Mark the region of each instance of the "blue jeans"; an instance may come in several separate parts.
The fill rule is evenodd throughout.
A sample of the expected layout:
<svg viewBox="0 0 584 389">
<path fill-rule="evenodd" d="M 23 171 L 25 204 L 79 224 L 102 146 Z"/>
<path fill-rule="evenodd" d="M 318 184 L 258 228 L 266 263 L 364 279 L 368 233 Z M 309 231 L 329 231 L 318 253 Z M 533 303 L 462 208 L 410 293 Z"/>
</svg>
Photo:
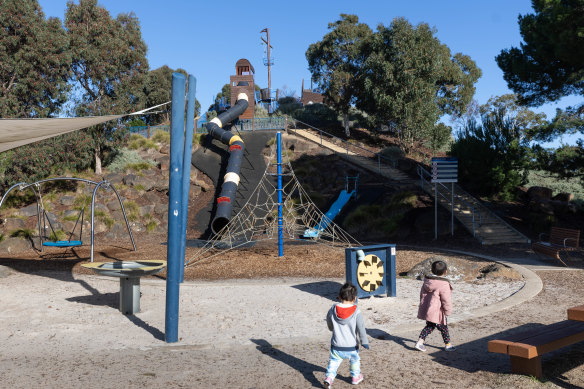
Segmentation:
<svg viewBox="0 0 584 389">
<path fill-rule="evenodd" d="M 335 378 L 337 370 L 344 359 L 349 359 L 350 363 L 350 373 L 352 377 L 357 377 L 360 373 L 360 358 L 359 354 L 357 350 L 349 351 L 341 351 L 331 349 L 329 362 L 325 376 Z"/>
</svg>

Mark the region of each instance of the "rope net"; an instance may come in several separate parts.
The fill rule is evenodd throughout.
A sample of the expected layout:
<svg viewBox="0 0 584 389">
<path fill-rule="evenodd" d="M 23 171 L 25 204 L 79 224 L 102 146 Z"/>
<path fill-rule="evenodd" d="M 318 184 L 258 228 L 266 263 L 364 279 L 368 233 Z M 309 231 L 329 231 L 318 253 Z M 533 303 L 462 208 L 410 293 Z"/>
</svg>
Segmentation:
<svg viewBox="0 0 584 389">
<path fill-rule="evenodd" d="M 227 250 L 251 246 L 260 241 L 273 240 L 278 240 L 278 214 L 277 159 L 276 146 L 271 146 L 271 155 L 262 178 L 245 204 L 229 223 L 199 249 L 192 258 L 185 261 L 185 266 L 191 265 L 204 259 L 208 259 Z M 312 202 L 295 175 L 284 147 L 281 158 L 287 160 L 281 164 L 282 172 L 282 218 L 283 236 L 285 240 L 297 240 L 309 231 L 311 237 L 305 240 L 337 247 L 351 247 L 360 245 L 358 241 L 324 215 Z"/>
</svg>

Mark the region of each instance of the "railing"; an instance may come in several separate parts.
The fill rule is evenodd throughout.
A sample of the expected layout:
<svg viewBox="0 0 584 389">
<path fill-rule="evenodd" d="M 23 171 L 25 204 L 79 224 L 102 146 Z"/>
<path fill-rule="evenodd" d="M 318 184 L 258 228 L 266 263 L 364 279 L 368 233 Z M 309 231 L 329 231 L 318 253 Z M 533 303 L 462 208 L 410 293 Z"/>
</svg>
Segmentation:
<svg viewBox="0 0 584 389">
<path fill-rule="evenodd" d="M 283 116 L 274 116 L 276 117 L 271 117 L 248 119 L 242 119 L 238 120 L 235 124 L 236 128 L 240 131 L 246 131 L 269 130 L 285 130 L 286 126 L 287 118 Z"/>
<path fill-rule="evenodd" d="M 294 131 L 299 123 L 319 133 L 321 145 L 322 147 L 323 135 L 328 138 L 333 140 L 337 140 L 344 144 L 343 147 L 346 151 L 346 155 L 349 156 L 349 152 L 368 158 L 372 158 L 377 160 L 378 170 L 380 173 L 382 169 L 382 163 L 391 165 L 394 169 L 396 167 L 397 161 L 386 157 L 378 153 L 354 144 L 320 129 L 296 119 L 288 120 L 290 124 L 288 129 Z M 294 129 L 290 128 L 290 125 L 293 125 Z"/>
<path fill-rule="evenodd" d="M 159 125 L 155 126 L 132 126 L 128 128 L 131 134 L 138 134 L 143 136 L 147 138 L 150 138 L 157 130 L 161 130 L 167 132 L 169 132 L 169 125 Z"/>
<path fill-rule="evenodd" d="M 436 193 L 442 197 L 447 203 L 453 201 L 447 197 L 441 190 L 445 191 L 447 194 L 456 195 L 457 200 L 461 205 L 465 205 L 470 211 L 472 215 L 472 229 L 473 237 L 476 237 L 476 232 L 478 228 L 482 225 L 482 216 L 479 210 L 473 205 L 469 203 L 462 199 L 458 193 L 454 194 L 452 192 L 452 190 L 442 183 L 435 183 L 436 187 Z M 418 175 L 420 176 L 420 184 L 423 189 L 426 183 L 431 186 L 431 180 L 432 174 L 426 170 L 420 165 L 418 165 L 417 168 Z M 477 224 L 477 215 L 478 217 L 478 227 Z M 451 205 L 454 206 L 454 203 Z"/>
</svg>

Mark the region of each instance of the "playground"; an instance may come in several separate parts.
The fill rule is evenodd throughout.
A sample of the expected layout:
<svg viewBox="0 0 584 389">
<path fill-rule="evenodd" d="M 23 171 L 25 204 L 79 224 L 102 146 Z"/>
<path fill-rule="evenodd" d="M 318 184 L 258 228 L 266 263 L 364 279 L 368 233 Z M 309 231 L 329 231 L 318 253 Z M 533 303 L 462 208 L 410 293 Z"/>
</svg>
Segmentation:
<svg viewBox="0 0 584 389">
<path fill-rule="evenodd" d="M 3 283 L 1 312 L 4 319 L 3 359 L 0 379 L 8 387 L 21 388 L 34 386 L 53 387 L 192 387 L 194 382 L 198 387 L 318 387 L 324 376 L 330 336 L 323 318 L 344 278 L 343 250 L 308 244 L 285 246 L 285 259 L 273 255 L 274 246 L 245 248 L 212 262 L 187 268 L 180 298 L 179 342 L 171 345 L 164 343 L 164 325 L 165 273 L 142 280 L 141 313 L 123 316 L 118 310 L 119 290 L 117 279 L 93 275 L 73 260 L 37 260 L 3 256 L 0 275 Z M 458 347 L 457 353 L 443 353 L 439 336 L 431 337 L 426 355 L 412 348 L 422 324 L 415 316 L 421 281 L 405 277 L 398 278 L 398 298 L 372 298 L 359 300 L 372 348 L 362 353 L 362 369 L 366 378 L 363 387 L 385 387 L 388 382 L 398 388 L 430 386 L 485 388 L 536 388 L 543 384 L 528 377 L 509 374 L 508 360 L 501 355 L 487 353 L 487 341 L 509 330 L 555 322 L 565 316 L 566 308 L 580 304 L 580 286 L 584 280 L 582 271 L 560 269 L 555 263 L 539 261 L 520 248 L 499 252 L 485 250 L 479 257 L 426 248 L 404 248 L 397 253 L 398 272 L 405 271 L 428 258 L 439 256 L 455 263 L 489 265 L 494 257 L 507 263 L 513 271 L 503 276 L 471 281 L 454 282 L 455 313 L 451 321 L 452 336 Z M 552 387 L 582 387 L 582 344 L 566 348 L 544 360 L 545 381 Z M 96 255 L 122 259 L 138 256 L 142 259 L 155 259 L 164 256 L 166 242 L 141 242 L 138 234 L 138 253 L 127 251 L 122 240 L 119 248 L 97 247 Z M 341 368 L 337 386 L 349 387 L 350 375 Z M 193 253 L 196 248 L 187 248 L 187 255 Z"/>
</svg>

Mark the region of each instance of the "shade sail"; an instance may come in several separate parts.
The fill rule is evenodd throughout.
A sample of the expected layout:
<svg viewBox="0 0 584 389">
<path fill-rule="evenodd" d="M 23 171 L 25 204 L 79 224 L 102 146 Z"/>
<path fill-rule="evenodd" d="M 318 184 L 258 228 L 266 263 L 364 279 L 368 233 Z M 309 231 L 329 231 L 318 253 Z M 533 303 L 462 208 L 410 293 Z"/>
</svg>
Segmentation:
<svg viewBox="0 0 584 389">
<path fill-rule="evenodd" d="M 0 119 L 0 152 L 2 152 L 24 145 L 88 127 L 108 121 L 120 118 L 125 115 L 109 115 L 105 116 L 72 118 L 54 118 L 32 119 Z"/>
<path fill-rule="evenodd" d="M 155 112 L 146 112 L 151 110 L 170 103 L 166 102 L 140 111 L 128 114 L 83 117 L 67 118 L 35 118 L 13 119 L 0 119 L 0 153 L 14 148 L 85 128 L 112 120 L 115 120 L 125 116 L 146 114 Z"/>
</svg>

